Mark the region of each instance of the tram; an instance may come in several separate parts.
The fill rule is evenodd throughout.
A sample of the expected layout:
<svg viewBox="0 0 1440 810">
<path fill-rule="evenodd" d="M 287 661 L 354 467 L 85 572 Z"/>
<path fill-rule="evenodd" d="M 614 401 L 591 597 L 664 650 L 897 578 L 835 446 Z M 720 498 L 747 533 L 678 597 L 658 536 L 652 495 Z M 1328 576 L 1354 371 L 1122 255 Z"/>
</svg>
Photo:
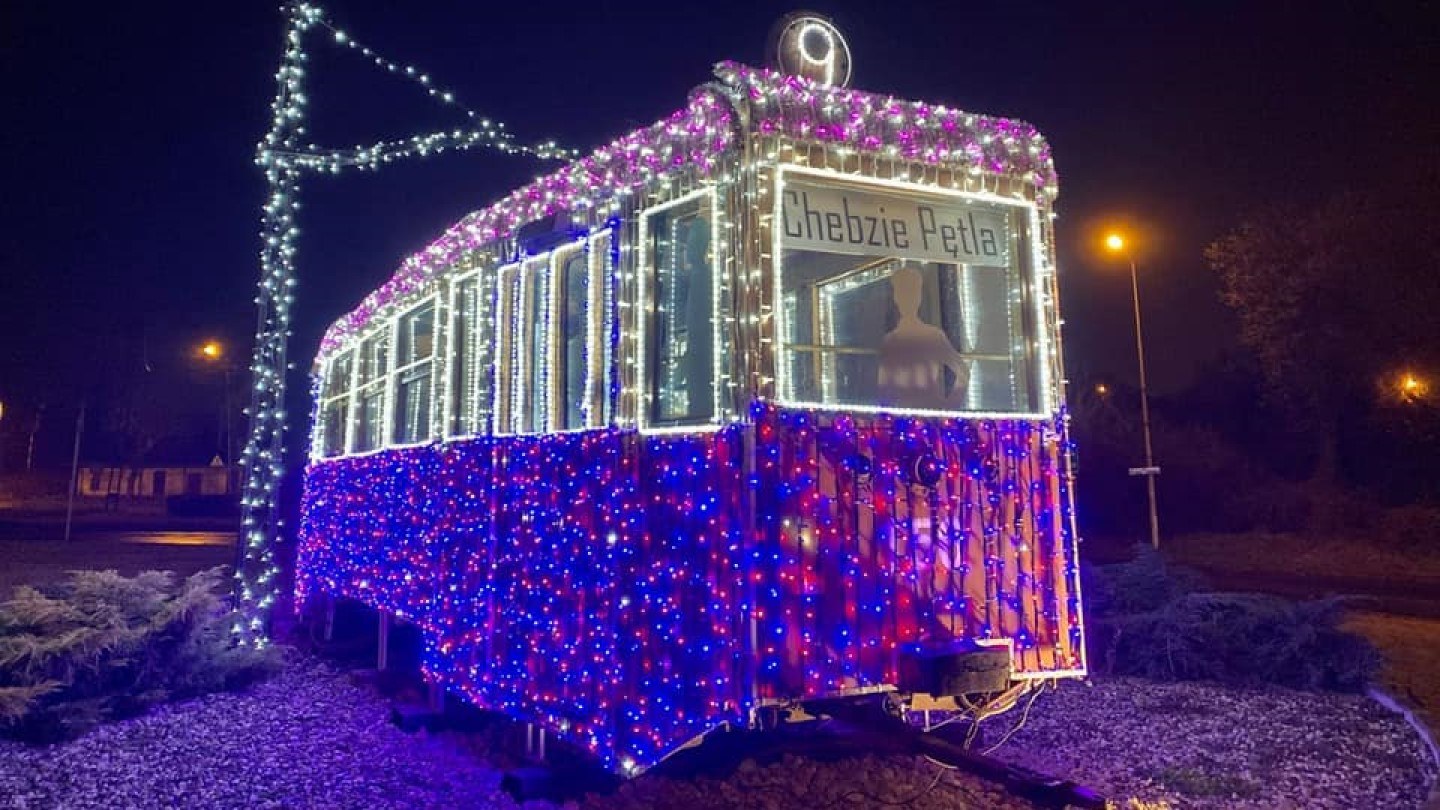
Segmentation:
<svg viewBox="0 0 1440 810">
<path fill-rule="evenodd" d="M 353 598 L 420 628 L 424 675 L 453 694 L 551 730 L 624 773 L 638 773 L 709 729 L 757 724 L 765 711 L 809 700 L 886 692 L 903 707 L 933 706 L 980 688 L 924 668 L 945 656 L 998 661 L 1003 686 L 1086 674 L 1051 220 L 1058 187 L 1049 146 L 1030 124 L 850 89 L 843 40 L 824 20 L 810 19 L 782 35 L 775 69 L 722 62 L 679 111 L 574 161 L 455 223 L 328 330 L 315 360 L 312 450 L 305 476 L 296 579 L 297 599 Z"/>
</svg>

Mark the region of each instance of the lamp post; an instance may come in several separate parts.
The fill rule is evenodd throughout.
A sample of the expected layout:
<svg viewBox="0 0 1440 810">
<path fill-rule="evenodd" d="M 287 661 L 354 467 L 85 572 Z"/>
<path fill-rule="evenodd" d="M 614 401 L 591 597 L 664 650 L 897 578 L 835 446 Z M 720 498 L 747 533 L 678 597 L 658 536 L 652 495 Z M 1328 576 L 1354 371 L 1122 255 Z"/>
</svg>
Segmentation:
<svg viewBox="0 0 1440 810">
<path fill-rule="evenodd" d="M 224 419 L 223 428 L 224 432 L 223 453 L 226 466 L 227 484 L 226 488 L 227 494 L 233 494 L 235 490 L 235 469 L 233 448 L 231 379 L 234 369 L 224 357 L 224 346 L 216 340 L 209 340 L 198 347 L 197 353 L 207 363 L 219 363 L 223 375 L 224 397 Z"/>
<path fill-rule="evenodd" d="M 1105 247 L 1112 252 L 1122 254 L 1128 261 L 1130 269 L 1135 329 L 1144 450 L 1144 467 L 1130 470 L 1131 474 L 1145 476 L 1147 488 L 1149 515 L 1150 541 L 1153 548 L 1159 549 L 1159 536 L 1155 478 L 1160 471 L 1154 462 L 1148 403 L 1148 392 L 1138 285 L 1138 275 L 1135 259 L 1123 236 L 1117 233 L 1111 233 L 1105 237 Z"/>
</svg>

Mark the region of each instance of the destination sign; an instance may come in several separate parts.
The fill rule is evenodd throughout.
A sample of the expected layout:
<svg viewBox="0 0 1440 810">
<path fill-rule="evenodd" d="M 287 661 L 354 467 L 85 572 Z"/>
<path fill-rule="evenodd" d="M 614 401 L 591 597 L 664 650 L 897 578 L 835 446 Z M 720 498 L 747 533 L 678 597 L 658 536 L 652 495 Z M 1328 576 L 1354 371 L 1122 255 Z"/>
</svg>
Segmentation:
<svg viewBox="0 0 1440 810">
<path fill-rule="evenodd" d="M 934 202 L 909 197 L 797 182 L 786 182 L 781 197 L 783 244 L 785 248 L 848 254 L 889 256 L 934 262 L 1003 267 L 1010 265 L 1010 218 L 991 207 L 958 201 Z"/>
</svg>

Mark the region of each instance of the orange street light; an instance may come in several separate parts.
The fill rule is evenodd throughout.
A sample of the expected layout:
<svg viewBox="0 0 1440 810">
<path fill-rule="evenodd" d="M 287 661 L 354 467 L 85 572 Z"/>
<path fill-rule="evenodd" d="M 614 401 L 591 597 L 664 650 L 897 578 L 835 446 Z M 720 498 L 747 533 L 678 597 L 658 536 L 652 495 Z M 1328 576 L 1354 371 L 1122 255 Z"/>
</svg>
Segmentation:
<svg viewBox="0 0 1440 810">
<path fill-rule="evenodd" d="M 223 346 L 217 341 L 212 340 L 206 342 L 199 347 L 199 353 L 206 358 L 212 360 L 219 359 L 223 354 Z"/>
<path fill-rule="evenodd" d="M 1125 240 L 1119 233 L 1110 233 L 1105 238 L 1105 245 L 1107 249 L 1113 252 L 1118 252 L 1124 250 L 1125 246 Z"/>
<path fill-rule="evenodd" d="M 1411 401 L 1425 397 L 1428 392 L 1429 387 L 1426 381 L 1411 372 L 1406 372 L 1401 375 L 1398 386 L 1401 397 Z"/>
<path fill-rule="evenodd" d="M 1109 386 L 1102 382 L 1094 385 L 1094 392 L 1103 398 L 1109 394 Z"/>
</svg>

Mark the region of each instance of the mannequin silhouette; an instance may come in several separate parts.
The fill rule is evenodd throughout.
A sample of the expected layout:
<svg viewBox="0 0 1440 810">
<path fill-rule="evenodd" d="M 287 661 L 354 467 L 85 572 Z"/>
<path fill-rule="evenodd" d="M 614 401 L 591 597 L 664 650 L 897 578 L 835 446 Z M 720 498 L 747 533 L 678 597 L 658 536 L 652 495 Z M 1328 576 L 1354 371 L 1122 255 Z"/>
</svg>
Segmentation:
<svg viewBox="0 0 1440 810">
<path fill-rule="evenodd" d="M 890 276 L 895 305 L 899 313 L 899 322 L 882 340 L 879 351 L 878 387 L 881 406 L 937 410 L 953 409 L 962 403 L 969 379 L 969 364 L 953 346 L 944 331 L 919 319 L 919 311 L 923 290 L 923 277 L 915 267 L 902 266 Z M 955 386 L 947 393 L 943 370 L 949 367 L 955 376 Z"/>
</svg>

